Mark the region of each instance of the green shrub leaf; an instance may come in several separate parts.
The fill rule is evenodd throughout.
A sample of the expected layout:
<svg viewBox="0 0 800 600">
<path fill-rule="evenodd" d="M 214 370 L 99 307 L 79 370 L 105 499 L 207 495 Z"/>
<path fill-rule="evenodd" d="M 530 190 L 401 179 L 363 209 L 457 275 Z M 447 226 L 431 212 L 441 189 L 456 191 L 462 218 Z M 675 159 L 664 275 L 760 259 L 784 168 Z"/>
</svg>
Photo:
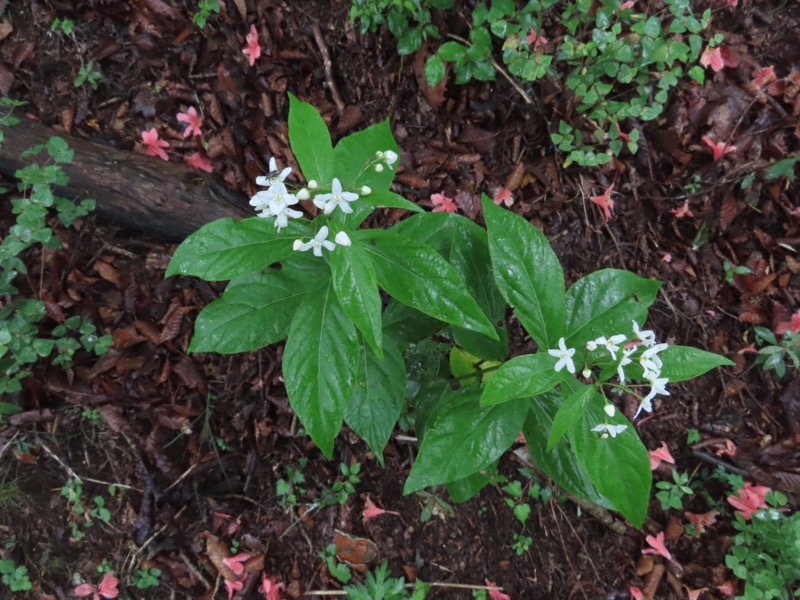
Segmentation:
<svg viewBox="0 0 800 600">
<path fill-rule="evenodd" d="M 330 183 L 333 177 L 333 149 L 328 127 L 318 111 L 310 104 L 301 101 L 290 93 L 290 107 L 288 123 L 290 144 L 304 177 L 308 180 L 315 180 L 324 184 Z"/>
<path fill-rule="evenodd" d="M 660 356 L 663 362 L 661 377 L 666 377 L 671 382 L 685 381 L 703 374 L 716 367 L 723 366 L 736 366 L 732 361 L 720 355 L 691 347 L 674 345 L 670 345 Z"/>
</svg>

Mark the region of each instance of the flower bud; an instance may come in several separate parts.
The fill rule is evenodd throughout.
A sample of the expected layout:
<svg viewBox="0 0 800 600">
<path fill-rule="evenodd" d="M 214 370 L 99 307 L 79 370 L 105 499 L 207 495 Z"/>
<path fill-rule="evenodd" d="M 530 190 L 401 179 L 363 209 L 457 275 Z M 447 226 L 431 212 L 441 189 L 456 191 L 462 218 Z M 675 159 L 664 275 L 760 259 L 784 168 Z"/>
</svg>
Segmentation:
<svg viewBox="0 0 800 600">
<path fill-rule="evenodd" d="M 590 351 L 595 351 L 597 348 L 597 343 L 594 341 L 588 341 L 586 345 L 586 349 Z"/>
<path fill-rule="evenodd" d="M 371 194 L 371 190 L 372 191 L 370 187 L 365 185 L 364 187 L 363 185 L 360 191 L 361 191 L 361 195 L 364 196 Z"/>
<path fill-rule="evenodd" d="M 308 189 L 306 188 L 302 188 L 297 192 L 296 197 L 299 200 L 306 200 L 310 197 L 310 193 Z"/>
<path fill-rule="evenodd" d="M 592 370 L 587 367 L 582 372 L 582 376 L 586 379 L 590 379 L 592 374 Z"/>
<path fill-rule="evenodd" d="M 616 411 L 615 405 L 611 404 L 606 404 L 603 409 L 604 411 L 609 417 L 613 417 Z"/>
<path fill-rule="evenodd" d="M 384 153 L 381 151 L 376 151 L 375 155 L 378 160 L 383 160 L 384 158 Z"/>
<path fill-rule="evenodd" d="M 336 234 L 335 239 L 336 244 L 343 246 L 349 246 L 353 245 L 349 237 L 346 232 L 341 231 Z"/>
<path fill-rule="evenodd" d="M 397 153 L 391 150 L 388 150 L 383 153 L 386 163 L 391 166 L 392 165 L 397 161 L 398 157 Z"/>
<path fill-rule="evenodd" d="M 317 189 L 318 185 L 317 181 L 315 180 L 310 180 L 308 183 L 308 188 L 312 190 Z"/>
<path fill-rule="evenodd" d="M 382 164 L 376 164 L 375 167 L 375 171 L 379 173 L 384 171 L 384 168 Z"/>
</svg>

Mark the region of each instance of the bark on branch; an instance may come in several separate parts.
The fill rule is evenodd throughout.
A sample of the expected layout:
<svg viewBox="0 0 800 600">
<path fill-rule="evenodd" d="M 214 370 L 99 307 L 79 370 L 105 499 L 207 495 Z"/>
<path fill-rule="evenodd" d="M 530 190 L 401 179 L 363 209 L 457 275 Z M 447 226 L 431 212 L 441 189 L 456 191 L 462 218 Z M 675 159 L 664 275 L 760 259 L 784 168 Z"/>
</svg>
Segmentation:
<svg viewBox="0 0 800 600">
<path fill-rule="evenodd" d="M 5 139 L 0 147 L 0 173 L 12 179 L 15 171 L 31 161 L 19 159 L 20 153 L 35 145 L 44 143 L 53 135 L 64 137 L 75 154 L 73 164 L 63 166 L 70 179 L 69 185 L 55 189 L 60 196 L 71 199 L 95 198 L 97 205 L 96 212 L 102 217 L 118 225 L 140 231 L 164 241 L 180 241 L 204 224 L 222 217 L 243 218 L 253 214 L 244 196 L 229 190 L 217 176 L 176 163 L 170 163 L 148 156 L 109 147 L 98 143 L 64 135 L 40 123 L 23 117 L 19 124 L 4 128 Z"/>
</svg>

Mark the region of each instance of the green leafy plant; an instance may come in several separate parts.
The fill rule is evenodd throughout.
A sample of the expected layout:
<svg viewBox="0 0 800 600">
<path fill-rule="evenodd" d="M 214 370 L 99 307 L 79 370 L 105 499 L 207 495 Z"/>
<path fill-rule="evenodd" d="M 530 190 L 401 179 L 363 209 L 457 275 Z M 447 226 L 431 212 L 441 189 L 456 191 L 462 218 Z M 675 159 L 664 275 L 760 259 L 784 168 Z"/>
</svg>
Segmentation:
<svg viewBox="0 0 800 600">
<path fill-rule="evenodd" d="M 664 481 L 657 482 L 656 486 L 660 491 L 656 493 L 656 497 L 661 503 L 662 510 L 668 510 L 671 508 L 678 510 L 683 510 L 683 497 L 690 496 L 695 492 L 689 486 L 689 475 L 685 473 L 680 473 L 674 469 L 672 473 L 674 482 Z"/>
<path fill-rule="evenodd" d="M 424 499 L 423 505 L 420 515 L 420 522 L 425 523 L 430 520 L 432 516 L 440 516 L 441 518 L 454 517 L 455 512 L 452 506 L 437 495 L 421 490 L 415 493 Z"/>
<path fill-rule="evenodd" d="M 31 590 L 33 586 L 28 576 L 28 572 L 27 567 L 23 565 L 17 566 L 13 560 L 9 559 L 0 559 L 0 572 L 3 584 L 9 588 L 11 592 L 22 592 Z"/>
<path fill-rule="evenodd" d="M 219 0 L 200 0 L 198 3 L 198 11 L 192 15 L 192 20 L 200 29 L 204 29 L 205 26 L 212 13 L 219 14 L 220 11 Z"/>
<path fill-rule="evenodd" d="M 725 280 L 729 285 L 733 285 L 734 281 L 734 276 L 738 274 L 749 274 L 753 272 L 747 267 L 740 265 L 734 265 L 731 261 L 726 259 L 723 264 L 723 268 L 725 273 Z"/>
<path fill-rule="evenodd" d="M 99 83 L 102 79 L 102 74 L 96 68 L 95 62 L 91 60 L 81 66 L 73 83 L 76 88 L 88 82 L 92 89 L 97 90 Z"/>
<path fill-rule="evenodd" d="M 0 395 L 21 390 L 21 380 L 28 376 L 32 365 L 55 354 L 52 363 L 70 369 L 73 356 L 81 348 L 99 355 L 105 352 L 111 343 L 111 336 L 98 336 L 94 326 L 78 316 L 69 317 L 43 334 L 46 311 L 44 302 L 40 299 L 23 297 L 16 286 L 18 276 L 28 274 L 21 257 L 27 250 L 38 245 L 57 249 L 61 248 L 61 242 L 48 221 L 53 211 L 63 226 L 70 227 L 77 218 L 88 214 L 94 207 L 94 200 L 84 200 L 77 204 L 55 194 L 52 187 L 67 184 L 68 178 L 61 165 L 72 163 L 73 152 L 62 137 L 52 137 L 47 143 L 38 145 L 22 153 L 21 158 L 27 158 L 45 151 L 49 157 L 44 165 L 33 163 L 17 170 L 15 174 L 19 181 L 17 192 L 10 200 L 16 221 L 0 244 L 0 293 L 11 299 L 0 307 Z M 21 103 L 5 98 L 0 98 L 0 111 L 6 111 L 0 119 L 0 126 L 14 125 L 18 120 L 10 112 Z"/>
<path fill-rule="evenodd" d="M 404 578 L 391 578 L 388 567 L 388 563 L 385 561 L 373 571 L 367 572 L 364 582 L 343 587 L 350 600 L 423 600 L 430 588 L 426 584 L 419 582 L 415 584 L 413 592 L 407 591 Z"/>
<path fill-rule="evenodd" d="M 347 501 L 351 494 L 355 493 L 355 487 L 360 481 L 359 474 L 361 466 L 358 462 L 348 466 L 347 464 L 341 463 L 340 470 L 342 477 L 335 482 L 329 490 L 325 490 L 319 503 L 321 507 L 336 503 L 343 506 Z"/>
<path fill-rule="evenodd" d="M 97 519 L 109 525 L 111 519 L 111 514 L 103 497 L 98 495 L 93 498 L 94 506 L 87 505 L 83 499 L 83 486 L 79 480 L 72 478 L 61 488 L 61 495 L 66 498 L 70 512 L 70 526 L 72 537 L 79 540 L 85 536 L 85 530 L 91 528 Z"/>
<path fill-rule="evenodd" d="M 424 41 L 431 38 L 436 39 L 440 38 L 438 27 L 432 23 L 431 9 L 446 9 L 454 6 L 454 0 L 352 0 L 349 16 L 352 22 L 360 22 L 360 30 L 362 35 L 368 31 L 374 31 L 382 25 L 386 25 L 397 40 L 397 50 L 399 55 L 405 55 L 415 53 Z"/>
<path fill-rule="evenodd" d="M 305 483 L 305 477 L 302 471 L 307 466 L 308 458 L 300 458 L 297 469 L 289 464 L 286 468 L 287 478 L 278 479 L 276 483 L 276 493 L 281 508 L 285 510 L 289 506 L 297 505 L 298 500 L 298 494 L 305 494 L 305 489 L 300 485 Z"/>
<path fill-rule="evenodd" d="M 534 540 L 531 537 L 516 533 L 512 534 L 512 542 L 511 547 L 514 552 L 519 556 L 528 552 Z"/>
<path fill-rule="evenodd" d="M 288 138 L 307 183 L 304 187 L 284 182 L 292 170 L 279 171 L 272 160 L 269 175 L 256 180 L 269 188 L 250 199 L 262 216 L 241 220 L 222 219 L 204 226 L 178 246 L 166 275 L 193 275 L 209 280 L 231 280 L 221 297 L 204 308 L 197 318 L 189 351 L 244 352 L 286 339 L 282 368 L 289 402 L 316 446 L 329 458 L 343 422 L 364 439 L 378 458 L 402 412 L 411 412 L 420 449 L 403 491 L 407 494 L 445 483 L 454 500 L 467 500 L 490 481 L 489 469 L 517 438 L 521 426 L 535 463 L 567 492 L 620 512 L 639 526 L 645 517 L 651 482 L 648 454 L 628 420 L 615 410 L 608 393 L 624 393 L 640 400 L 640 410 L 651 411 L 653 398 L 669 394 L 665 384 L 689 379 L 731 361 L 699 349 L 655 343 L 655 333 L 639 329 L 661 284 L 621 270 L 605 269 L 578 280 L 567 291 L 562 267 L 545 236 L 528 221 L 482 198 L 487 229 L 452 213 L 428 213 L 389 190 L 398 150 L 386 121 L 340 140 L 335 147 L 317 110 L 291 96 Z M 445 356 L 420 364 L 419 355 L 430 357 L 456 348 L 483 361 L 497 361 L 490 377 L 473 376 L 473 382 L 454 388 L 455 379 Z M 509 359 L 506 303 L 538 346 L 538 352 Z M 385 231 L 358 228 L 379 205 L 418 213 Z M 319 209 L 313 220 L 292 207 L 308 199 Z M 450 343 L 430 341 L 433 333 Z"/>
<path fill-rule="evenodd" d="M 138 589 L 142 590 L 159 586 L 159 578 L 161 574 L 161 570 L 157 568 L 145 568 L 139 569 L 133 572 L 131 579 L 132 584 Z"/>
<path fill-rule="evenodd" d="M 574 98 L 575 122 L 561 121 L 551 135 L 553 143 L 567 155 L 565 164 L 576 163 L 585 167 L 605 164 L 625 149 L 635 154 L 638 150 L 639 132 L 635 127 L 625 134 L 619 125 L 628 118 L 651 122 L 662 113 L 670 92 L 685 74 L 702 83 L 705 71 L 695 64 L 704 45 L 701 33 L 708 25 L 712 13 L 707 9 L 699 19 L 693 15 L 689 0 L 664 0 L 664 9 L 656 14 L 639 13 L 620 0 L 571 0 L 560 3 L 555 0 L 531 0 L 519 6 L 512 0 L 495 0 L 477 3 L 472 10 L 468 39 L 441 31 L 431 23 L 428 7 L 419 2 L 352 0 L 350 18 L 359 22 L 362 33 L 386 23 L 398 42 L 398 53 L 405 54 L 416 51 L 423 41 L 450 38 L 434 48 L 424 67 L 427 83 L 433 87 L 445 76 L 448 63 L 453 68 L 456 83 L 463 84 L 473 79 L 493 81 L 498 71 L 523 84 L 546 78 L 559 80 Z M 494 57 L 494 38 L 500 42 L 505 72 Z M 430 3 L 437 8 L 448 9 L 453 2 Z M 546 38 L 561 40 L 557 47 Z M 408 21 L 416 21 L 419 26 L 410 26 Z"/>
<path fill-rule="evenodd" d="M 800 596 L 800 513 L 795 513 L 790 516 L 778 509 L 786 505 L 788 499 L 780 492 L 771 492 L 766 495 L 766 502 L 771 507 L 756 511 L 748 521 L 740 513 L 736 513 L 733 525 L 739 532 L 734 538 L 731 553 L 726 558 L 726 565 L 732 570 L 734 575 L 745 582 L 744 595 L 737 596 L 737 600 L 776 599 L 787 600 Z"/>
<path fill-rule="evenodd" d="M 329 544 L 320 555 L 325 561 L 331 575 L 344 584 L 349 583 L 352 578 L 352 574 L 351 570 L 346 564 L 338 562 L 336 554 L 336 548 L 335 544 Z"/>
<path fill-rule="evenodd" d="M 767 328 L 758 326 L 754 328 L 756 337 L 760 344 L 764 344 L 759 350 L 755 361 L 757 365 L 761 365 L 766 371 L 773 370 L 780 379 L 785 375 L 787 358 L 795 369 L 800 368 L 800 333 L 796 333 L 789 329 L 784 331 L 779 342 L 775 334 Z"/>
<path fill-rule="evenodd" d="M 54 32 L 58 31 L 60 29 L 65 35 L 70 36 L 73 34 L 74 28 L 74 23 L 71 19 L 67 18 L 62 19 L 57 17 L 54 20 L 51 26 L 51 31 Z"/>
</svg>

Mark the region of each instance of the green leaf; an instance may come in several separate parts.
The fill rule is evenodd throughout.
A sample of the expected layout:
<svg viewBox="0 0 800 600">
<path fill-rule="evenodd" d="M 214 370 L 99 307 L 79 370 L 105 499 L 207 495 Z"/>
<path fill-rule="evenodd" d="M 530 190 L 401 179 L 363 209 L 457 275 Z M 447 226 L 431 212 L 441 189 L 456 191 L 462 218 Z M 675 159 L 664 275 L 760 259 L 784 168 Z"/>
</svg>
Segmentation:
<svg viewBox="0 0 800 600">
<path fill-rule="evenodd" d="M 383 467 L 383 450 L 405 405 L 404 395 L 405 387 L 405 369 L 402 355 L 394 342 L 385 338 L 382 350 L 383 360 L 364 343 L 360 343 L 360 355 L 358 361 L 358 372 L 352 399 L 347 405 L 344 414 L 345 421 L 355 432 L 365 440 Z"/>
<path fill-rule="evenodd" d="M 21 408 L 15 404 L 6 402 L 0 402 L 0 416 L 9 416 L 17 414 L 23 411 Z"/>
<path fill-rule="evenodd" d="M 604 269 L 583 277 L 569 288 L 566 297 L 567 346 L 575 348 L 583 348 L 587 341 L 603 336 L 609 337 L 620 333 L 632 331 L 632 320 L 642 325 L 646 318 L 648 309 L 654 300 L 661 285 L 659 281 L 641 278 L 628 271 L 613 269 Z"/>
<path fill-rule="evenodd" d="M 475 472 L 464 478 L 449 482 L 446 485 L 449 494 L 454 502 L 459 503 L 465 502 L 474 496 L 491 481 L 491 476 L 488 471 L 496 471 L 496 466 L 493 468 L 483 469 Z"/>
<path fill-rule="evenodd" d="M 48 153 L 57 162 L 71 164 L 74 156 L 74 151 L 70 149 L 66 141 L 62 138 L 57 136 L 53 136 L 48 141 L 46 145 Z"/>
<path fill-rule="evenodd" d="M 404 487 L 404 494 L 409 494 L 422 488 L 446 483 L 466 477 L 488 466 L 510 447 L 519 432 L 521 419 L 525 412 L 526 400 L 519 400 L 492 407 L 481 407 L 479 403 L 479 390 L 457 392 L 449 404 L 438 411 L 434 423 L 428 426 L 413 467 Z"/>
<path fill-rule="evenodd" d="M 398 37 L 397 50 L 398 54 L 405 55 L 411 54 L 417 51 L 421 45 L 422 41 L 422 36 L 419 27 L 407 30 L 403 35 Z"/>
<path fill-rule="evenodd" d="M 536 396 L 529 404 L 530 412 L 524 423 L 523 432 L 534 462 L 538 466 L 563 489 L 585 500 L 606 508 L 611 508 L 611 504 L 595 487 L 586 472 L 578 461 L 570 444 L 557 444 L 550 453 L 546 447 L 555 414 L 563 401 L 561 393 L 549 392 Z"/>
<path fill-rule="evenodd" d="M 618 511 L 637 527 L 641 527 L 646 515 L 651 490 L 652 476 L 648 453 L 631 424 L 618 412 L 607 421 L 616 425 L 628 425 L 627 429 L 613 438 L 601 438 L 590 429 L 602 421 L 590 411 L 586 411 L 577 427 L 570 432 L 570 442 L 577 460 L 591 481 L 596 490 L 606 498 L 612 509 Z M 602 411 L 597 411 L 605 418 Z"/>
<path fill-rule="evenodd" d="M 765 175 L 765 179 L 770 180 L 777 179 L 784 176 L 787 177 L 790 182 L 794 182 L 796 178 L 795 172 L 795 166 L 800 160 L 800 156 L 796 156 L 790 158 L 781 160 L 776 162 L 770 166 Z"/>
<path fill-rule="evenodd" d="M 523 218 L 496 205 L 484 195 L 482 201 L 487 226 L 494 277 L 498 288 L 526 330 L 540 346 L 547 348 L 555 347 L 564 330 L 565 315 L 564 276 L 559 262 L 545 236 Z"/>
<path fill-rule="evenodd" d="M 579 385 L 566 399 L 558 410 L 554 418 L 547 446 L 547 451 L 550 452 L 566 433 L 570 429 L 579 421 L 594 398 L 598 395 L 595 386 Z"/>
<path fill-rule="evenodd" d="M 383 314 L 383 330 L 385 335 L 390 336 L 399 344 L 416 343 L 430 336 L 444 328 L 446 324 L 410 307 L 396 301 L 389 304 Z"/>
<path fill-rule="evenodd" d="M 288 270 L 267 269 L 264 273 L 246 274 L 232 281 L 222 296 L 204 308 L 196 319 L 193 337 L 188 352 L 213 352 L 228 354 L 255 350 L 277 342 L 286 337 L 297 305 L 308 291 Z"/>
<path fill-rule="evenodd" d="M 433 54 L 428 59 L 425 64 L 424 74 L 427 85 L 432 88 L 436 87 L 443 78 L 445 74 L 445 64 L 438 54 Z"/>
<path fill-rule="evenodd" d="M 337 301 L 331 283 L 319 292 L 308 294 L 299 306 L 291 323 L 283 357 L 283 375 L 290 404 L 314 442 L 329 460 L 332 456 L 334 440 L 341 428 L 345 407 L 352 398 L 358 369 L 359 345 L 355 328 Z"/>
<path fill-rule="evenodd" d="M 389 231 L 371 230 L 356 233 L 357 238 L 368 240 L 374 245 L 364 246 L 372 257 L 380 286 L 395 299 L 437 319 L 475 331 L 496 339 L 494 328 L 469 293 L 455 270 L 432 248 Z"/>
<path fill-rule="evenodd" d="M 546 353 L 538 353 L 534 355 L 524 355 L 513 358 L 504 364 L 496 371 L 488 382 L 482 394 L 480 402 L 483 406 L 501 404 L 517 398 L 529 398 L 549 391 L 563 378 L 562 374 L 556 372 L 554 368 L 558 359 Z"/>
<path fill-rule="evenodd" d="M 716 367 L 723 366 L 736 366 L 732 361 L 720 355 L 691 347 L 671 345 L 659 355 L 663 362 L 661 377 L 668 378 L 670 382 L 685 381 L 703 374 Z"/>
<path fill-rule="evenodd" d="M 452 42 L 446 42 L 440 46 L 437 52 L 438 56 L 440 56 L 442 60 L 449 62 L 457 62 L 463 60 L 466 55 L 467 48 L 460 43 L 451 41 Z"/>
<path fill-rule="evenodd" d="M 327 125 L 318 112 L 312 105 L 301 101 L 290 92 L 289 96 L 290 102 L 289 118 L 288 122 L 290 145 L 306 180 L 316 180 L 321 183 L 327 184 L 333 179 L 333 148 Z"/>
<path fill-rule="evenodd" d="M 382 330 L 381 313 L 382 305 L 374 266 L 369 254 L 356 242 L 350 247 L 341 246 L 331 253 L 331 265 L 333 286 L 343 311 L 364 336 L 367 342 L 378 355 L 382 357 Z"/>
<path fill-rule="evenodd" d="M 278 232 L 271 219 L 253 218 L 237 221 L 227 218 L 217 220 L 204 226 L 182 242 L 176 250 L 165 273 L 166 277 L 179 274 L 196 276 L 209 281 L 230 280 L 240 275 L 261 270 L 294 253 L 292 246 L 294 241 L 308 233 L 308 227 L 297 221 L 290 221 L 287 227 Z"/>
<path fill-rule="evenodd" d="M 398 194 L 387 190 L 373 189 L 369 195 L 365 196 L 361 196 L 360 200 L 378 207 L 397 208 L 408 210 L 417 213 L 427 214 L 423 208 L 407 200 Z"/>
</svg>

